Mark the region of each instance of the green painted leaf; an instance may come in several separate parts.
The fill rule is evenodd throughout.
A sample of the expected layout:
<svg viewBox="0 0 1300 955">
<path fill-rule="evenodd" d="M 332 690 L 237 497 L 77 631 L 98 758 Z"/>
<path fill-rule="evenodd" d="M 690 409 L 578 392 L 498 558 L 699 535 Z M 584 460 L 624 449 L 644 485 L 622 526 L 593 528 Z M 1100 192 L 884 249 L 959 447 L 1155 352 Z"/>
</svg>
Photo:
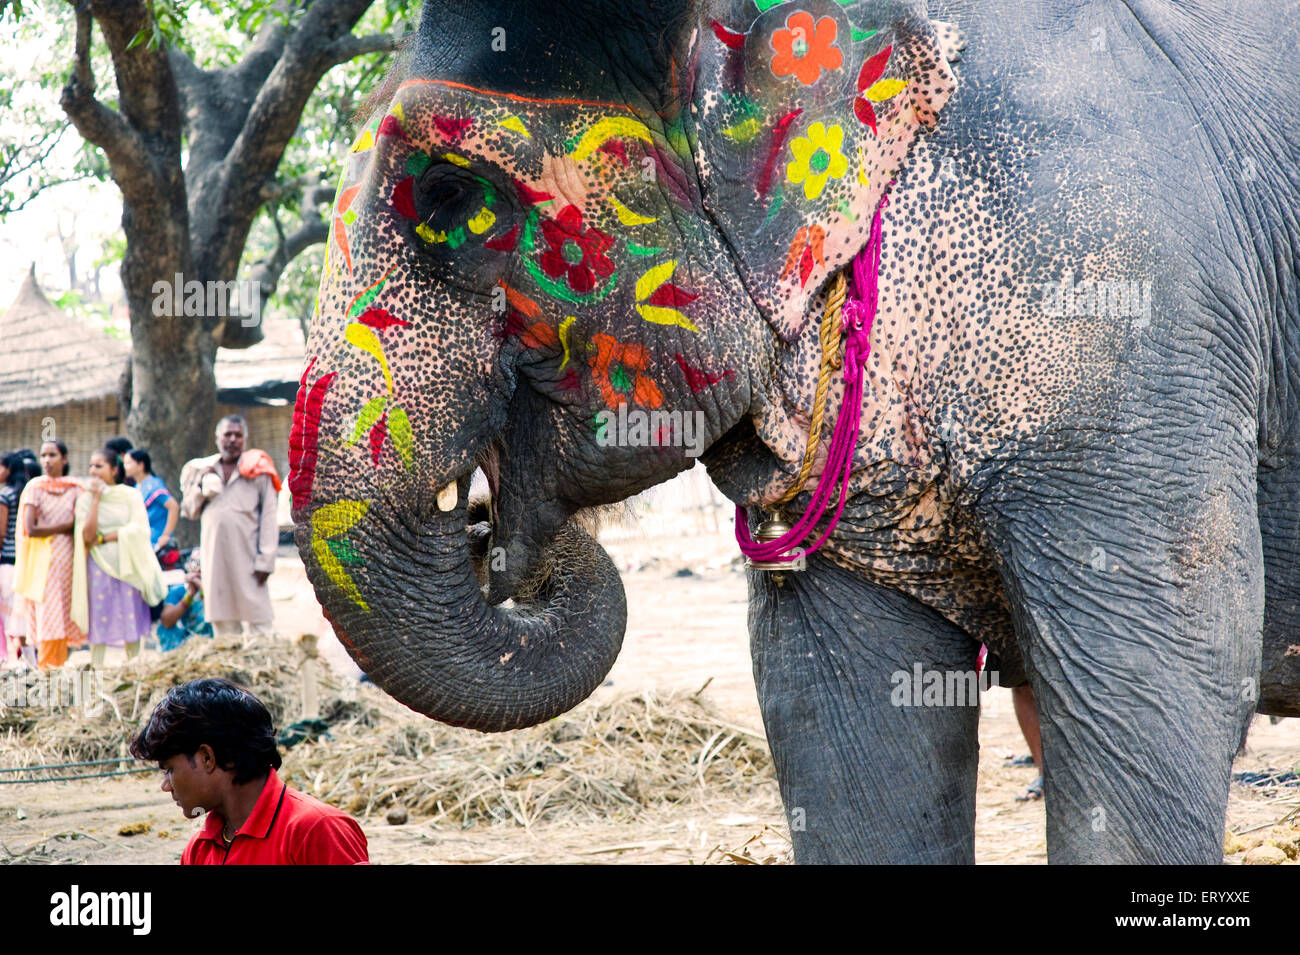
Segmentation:
<svg viewBox="0 0 1300 955">
<path fill-rule="evenodd" d="M 415 152 L 407 158 L 405 166 L 406 172 L 411 175 L 418 175 L 432 162 L 432 157 L 428 154 L 424 152 Z"/>
<path fill-rule="evenodd" d="M 363 560 L 353 547 L 351 543 L 345 540 L 327 540 L 326 544 L 330 551 L 341 563 L 354 564 L 361 564 Z"/>
<path fill-rule="evenodd" d="M 627 250 L 629 254 L 637 256 L 649 256 L 658 254 L 664 251 L 662 248 L 657 247 L 643 246 L 633 242 L 627 242 Z"/>
<path fill-rule="evenodd" d="M 877 30 L 862 31 L 854 27 L 852 30 L 852 40 L 856 42 L 868 39 L 880 32 Z"/>
<path fill-rule="evenodd" d="M 369 305 L 378 297 L 387 281 L 387 274 L 384 277 L 365 290 L 358 296 L 347 314 L 347 318 L 355 318 L 362 314 Z"/>
<path fill-rule="evenodd" d="M 762 226 L 766 227 L 772 220 L 780 209 L 783 202 L 784 196 L 784 192 L 778 192 L 775 196 L 767 212 Z"/>
<path fill-rule="evenodd" d="M 349 441 L 349 445 L 353 445 L 360 441 L 362 436 L 377 422 L 383 413 L 387 402 L 387 396 L 380 396 L 370 400 L 363 408 L 359 414 L 352 436 Z"/>
<path fill-rule="evenodd" d="M 389 435 L 398 451 L 405 467 L 409 470 L 413 462 L 413 440 L 411 426 L 406 412 L 399 406 L 394 405 L 389 411 L 388 423 Z"/>
</svg>

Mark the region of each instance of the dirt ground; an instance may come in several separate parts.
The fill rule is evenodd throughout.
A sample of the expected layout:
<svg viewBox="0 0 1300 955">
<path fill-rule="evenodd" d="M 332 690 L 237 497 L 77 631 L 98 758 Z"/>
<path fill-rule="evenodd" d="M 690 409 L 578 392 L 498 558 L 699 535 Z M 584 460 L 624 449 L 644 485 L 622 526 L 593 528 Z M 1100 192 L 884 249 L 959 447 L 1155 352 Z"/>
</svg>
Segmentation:
<svg viewBox="0 0 1300 955">
<path fill-rule="evenodd" d="M 635 528 L 606 531 L 601 538 L 623 572 L 628 596 L 629 626 L 622 654 L 596 698 L 637 691 L 697 690 L 706 684 L 709 699 L 736 724 L 762 732 L 748 651 L 745 577 L 735 560 L 728 521 L 704 517 L 666 522 L 644 514 Z M 596 825 L 475 826 L 464 830 L 417 820 L 390 827 L 381 815 L 363 821 L 374 863 L 701 863 L 733 860 L 729 853 L 757 861 L 785 861 L 789 850 L 775 780 L 748 799 L 720 798 L 705 791 L 688 803 L 644 810 L 634 822 Z M 0 862 L 173 864 L 197 823 L 183 819 L 153 773 L 114 779 L 0 786 Z M 980 729 L 981 750 L 976 827 L 976 861 L 988 864 L 1038 864 L 1046 861 L 1043 803 L 1016 801 L 1037 771 L 1003 766 L 1007 757 L 1027 751 L 1016 724 L 1008 690 L 994 688 L 986 695 Z M 278 628 L 284 635 L 320 630 L 319 611 L 297 558 L 286 549 L 272 581 Z M 1292 770 L 1300 763 L 1300 719 L 1273 724 L 1257 716 L 1247 752 L 1237 760 L 1236 770 Z M 1266 794 L 1233 784 L 1229 808 L 1229 829 L 1236 832 L 1262 831 L 1300 805 L 1299 789 L 1281 788 Z"/>
</svg>

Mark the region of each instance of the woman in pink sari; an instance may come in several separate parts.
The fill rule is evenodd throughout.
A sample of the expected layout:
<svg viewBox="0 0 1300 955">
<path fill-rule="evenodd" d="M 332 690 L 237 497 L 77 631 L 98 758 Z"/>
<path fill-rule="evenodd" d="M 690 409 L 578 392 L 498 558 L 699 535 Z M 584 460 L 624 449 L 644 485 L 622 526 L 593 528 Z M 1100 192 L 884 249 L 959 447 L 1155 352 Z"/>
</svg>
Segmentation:
<svg viewBox="0 0 1300 955">
<path fill-rule="evenodd" d="M 16 556 L 15 590 L 25 596 L 28 607 L 28 637 L 38 645 L 38 666 L 42 669 L 60 667 L 67 661 L 69 647 L 85 646 L 86 636 L 71 619 L 74 560 L 73 538 L 75 505 L 80 489 L 79 483 L 68 477 L 67 447 L 58 440 L 43 443 L 39 452 L 43 475 L 27 484 L 20 500 L 21 525 Z"/>
</svg>

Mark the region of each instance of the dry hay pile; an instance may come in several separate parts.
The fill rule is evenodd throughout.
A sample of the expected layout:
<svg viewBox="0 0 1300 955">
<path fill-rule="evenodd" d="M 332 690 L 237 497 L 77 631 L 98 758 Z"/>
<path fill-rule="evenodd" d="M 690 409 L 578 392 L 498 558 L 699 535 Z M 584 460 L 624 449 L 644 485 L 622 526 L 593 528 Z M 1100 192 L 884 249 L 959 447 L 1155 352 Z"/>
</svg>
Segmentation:
<svg viewBox="0 0 1300 955">
<path fill-rule="evenodd" d="M 127 742 L 141 729 L 155 706 L 172 686 L 202 677 L 225 677 L 255 691 L 279 726 L 298 704 L 298 667 L 293 650 L 287 644 L 231 638 L 222 640 L 191 640 L 175 651 L 163 655 L 151 654 L 118 668 L 96 671 L 89 668 L 28 673 L 24 676 L 6 675 L 7 685 L 0 709 L 0 767 L 15 767 L 127 757 Z M 57 696 L 57 705 L 50 705 L 50 695 Z M 16 699 L 29 705 L 12 705 Z"/>
<path fill-rule="evenodd" d="M 436 723 L 409 711 L 373 686 L 344 683 L 321 667 L 321 716 L 330 723 L 329 739 L 301 743 L 286 752 L 281 775 L 297 787 L 360 817 L 400 806 L 413 816 L 465 827 L 480 821 L 530 826 L 541 821 L 628 820 L 646 807 L 721 795 L 742 797 L 773 784 L 770 756 L 761 733 L 727 723 L 699 694 L 635 695 L 585 705 L 546 724 L 506 734 L 483 734 Z M 299 718 L 300 674 L 296 650 L 283 640 L 233 639 L 192 641 L 160 658 L 155 654 L 103 675 L 103 706 L 93 716 L 83 707 L 0 709 L 0 765 L 17 766 L 118 757 L 170 686 L 204 676 L 224 676 L 254 691 L 268 707 L 278 729 Z"/>
<path fill-rule="evenodd" d="M 355 702 L 337 699 L 324 711 L 336 739 L 293 749 L 283 768 L 304 790 L 362 817 L 398 805 L 414 814 L 467 827 L 477 821 L 506 822 L 529 827 L 540 821 L 627 820 L 647 806 L 682 802 L 708 794 L 746 795 L 773 780 L 770 761 L 764 740 L 752 731 L 726 723 L 701 699 L 683 693 L 661 698 L 648 693 L 585 705 L 546 724 L 506 734 L 487 735 L 449 727 L 415 716 L 377 691 L 365 687 Z"/>
<path fill-rule="evenodd" d="M 1275 822 L 1240 833 L 1229 832 L 1225 835 L 1224 846 L 1225 861 L 1250 865 L 1289 865 L 1300 864 L 1300 807 L 1297 807 Z"/>
</svg>

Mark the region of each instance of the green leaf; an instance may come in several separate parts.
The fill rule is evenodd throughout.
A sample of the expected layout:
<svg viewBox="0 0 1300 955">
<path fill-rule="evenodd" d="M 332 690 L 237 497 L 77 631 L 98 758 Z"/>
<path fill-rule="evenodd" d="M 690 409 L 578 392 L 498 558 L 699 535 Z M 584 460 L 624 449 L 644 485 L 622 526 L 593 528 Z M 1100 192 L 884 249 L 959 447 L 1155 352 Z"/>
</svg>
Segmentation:
<svg viewBox="0 0 1300 955">
<path fill-rule="evenodd" d="M 356 551 L 350 542 L 345 540 L 327 540 L 326 544 L 330 551 L 341 563 L 352 564 L 358 564 L 363 562 L 362 558 Z"/>
<path fill-rule="evenodd" d="M 407 414 L 401 406 L 394 405 L 389 412 L 388 423 L 389 435 L 398 451 L 405 467 L 409 470 L 413 462 L 413 439 L 411 427 Z"/>
<path fill-rule="evenodd" d="M 377 422 L 382 415 L 388 400 L 386 396 L 380 396 L 370 400 L 359 413 L 357 422 L 348 444 L 353 445 L 360 441 L 362 436 Z"/>
</svg>

